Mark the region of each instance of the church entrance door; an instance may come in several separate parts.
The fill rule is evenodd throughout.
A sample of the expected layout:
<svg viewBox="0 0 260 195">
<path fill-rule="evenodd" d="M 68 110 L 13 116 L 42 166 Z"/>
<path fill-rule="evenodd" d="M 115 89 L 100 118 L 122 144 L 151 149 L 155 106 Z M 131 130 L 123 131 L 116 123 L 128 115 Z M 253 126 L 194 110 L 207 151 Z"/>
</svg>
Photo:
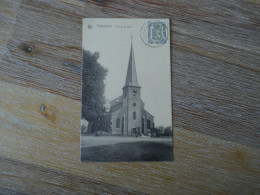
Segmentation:
<svg viewBox="0 0 260 195">
<path fill-rule="evenodd" d="M 137 137 L 137 129 L 135 128 L 133 128 L 133 137 Z"/>
</svg>

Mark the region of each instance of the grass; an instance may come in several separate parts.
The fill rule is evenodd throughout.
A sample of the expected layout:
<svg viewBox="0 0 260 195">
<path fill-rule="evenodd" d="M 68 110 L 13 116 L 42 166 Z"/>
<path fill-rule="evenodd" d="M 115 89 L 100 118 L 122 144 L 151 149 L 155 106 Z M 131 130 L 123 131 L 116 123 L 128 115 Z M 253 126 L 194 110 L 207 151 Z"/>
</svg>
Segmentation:
<svg viewBox="0 0 260 195">
<path fill-rule="evenodd" d="M 120 143 L 116 144 L 96 146 L 83 148 L 81 150 L 81 161 L 87 161 L 108 162 L 120 162 L 143 161 L 173 161 L 173 153 L 172 146 L 164 143 L 146 141 L 143 142 Z"/>
</svg>

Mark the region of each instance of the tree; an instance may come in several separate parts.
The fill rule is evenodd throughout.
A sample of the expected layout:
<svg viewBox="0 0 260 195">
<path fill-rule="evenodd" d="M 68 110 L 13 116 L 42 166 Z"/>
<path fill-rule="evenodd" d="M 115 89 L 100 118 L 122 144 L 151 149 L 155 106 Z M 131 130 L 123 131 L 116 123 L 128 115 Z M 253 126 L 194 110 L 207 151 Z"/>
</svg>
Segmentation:
<svg viewBox="0 0 260 195">
<path fill-rule="evenodd" d="M 158 126 L 157 128 L 159 133 L 162 134 L 164 133 L 164 126 L 160 125 L 162 126 Z"/>
<path fill-rule="evenodd" d="M 167 126 L 164 131 L 164 134 L 169 136 L 172 135 L 172 127 L 171 126 Z"/>
<path fill-rule="evenodd" d="M 155 127 L 158 129 L 163 131 L 164 129 L 165 128 L 161 125 L 162 126 Z"/>
<path fill-rule="evenodd" d="M 93 53 L 93 54 L 89 51 L 83 50 L 83 65 L 82 88 L 82 118 L 85 119 L 90 122 L 93 121 L 97 120 L 100 116 L 104 115 L 106 110 L 105 106 L 106 100 L 104 94 L 105 88 L 104 79 L 106 78 L 108 70 L 101 65 L 98 61 L 99 57 L 99 53 L 97 52 Z"/>
</svg>

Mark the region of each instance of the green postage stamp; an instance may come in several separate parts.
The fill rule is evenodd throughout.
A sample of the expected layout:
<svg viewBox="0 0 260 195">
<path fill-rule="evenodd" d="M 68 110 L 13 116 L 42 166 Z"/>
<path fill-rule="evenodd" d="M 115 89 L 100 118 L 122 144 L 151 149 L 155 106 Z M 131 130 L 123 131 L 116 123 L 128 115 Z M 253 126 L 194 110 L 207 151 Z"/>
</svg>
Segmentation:
<svg viewBox="0 0 260 195">
<path fill-rule="evenodd" d="M 148 21 L 148 43 L 150 44 L 154 44 L 158 45 L 165 44 L 168 38 L 168 32 L 166 24 L 162 22 L 158 21 Z"/>
</svg>

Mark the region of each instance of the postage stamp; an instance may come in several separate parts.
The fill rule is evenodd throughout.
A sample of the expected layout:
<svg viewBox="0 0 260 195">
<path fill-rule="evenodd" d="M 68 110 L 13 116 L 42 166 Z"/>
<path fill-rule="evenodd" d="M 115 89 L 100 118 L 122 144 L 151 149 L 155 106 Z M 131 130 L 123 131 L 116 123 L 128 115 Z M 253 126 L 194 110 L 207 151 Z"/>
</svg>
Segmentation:
<svg viewBox="0 0 260 195">
<path fill-rule="evenodd" d="M 153 22 L 149 21 L 148 24 L 148 40 L 149 44 L 164 44 L 167 40 L 168 36 L 167 32 L 167 28 L 165 24 L 159 21 Z"/>
<path fill-rule="evenodd" d="M 167 42 L 168 38 L 168 23 L 164 21 L 149 21 L 143 25 L 141 31 L 140 35 L 143 42 L 148 46 L 152 47 L 156 47 L 164 45 Z"/>
</svg>

